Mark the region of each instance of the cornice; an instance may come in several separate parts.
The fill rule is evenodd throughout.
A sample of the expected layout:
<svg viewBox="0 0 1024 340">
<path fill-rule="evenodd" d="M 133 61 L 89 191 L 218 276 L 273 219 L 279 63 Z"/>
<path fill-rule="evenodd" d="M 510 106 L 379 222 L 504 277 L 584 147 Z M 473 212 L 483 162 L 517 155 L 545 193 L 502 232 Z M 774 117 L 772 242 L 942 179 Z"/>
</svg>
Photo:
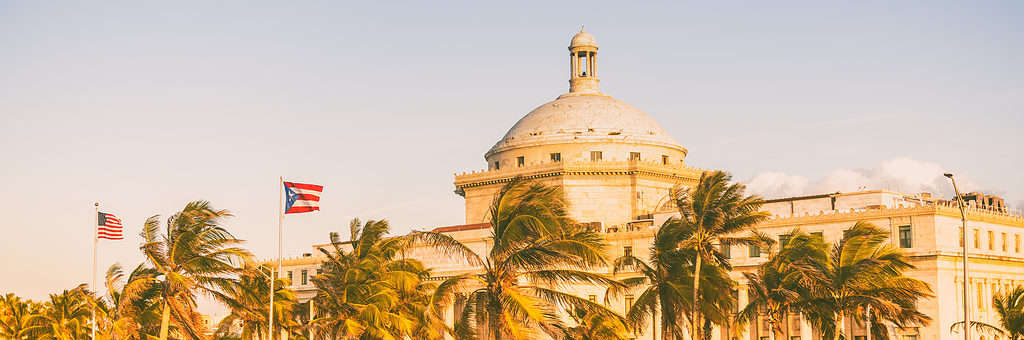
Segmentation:
<svg viewBox="0 0 1024 340">
<path fill-rule="evenodd" d="M 462 189 L 509 182 L 516 177 L 527 179 L 534 179 L 554 177 L 587 176 L 639 176 L 651 178 L 662 178 L 675 180 L 692 181 L 699 179 L 701 174 L 709 170 L 705 169 L 674 165 L 667 165 L 656 162 L 638 161 L 588 161 L 576 162 L 568 161 L 564 162 L 555 162 L 535 163 L 520 167 L 497 170 L 487 170 L 467 172 L 455 175 L 455 185 L 457 189 Z"/>
</svg>

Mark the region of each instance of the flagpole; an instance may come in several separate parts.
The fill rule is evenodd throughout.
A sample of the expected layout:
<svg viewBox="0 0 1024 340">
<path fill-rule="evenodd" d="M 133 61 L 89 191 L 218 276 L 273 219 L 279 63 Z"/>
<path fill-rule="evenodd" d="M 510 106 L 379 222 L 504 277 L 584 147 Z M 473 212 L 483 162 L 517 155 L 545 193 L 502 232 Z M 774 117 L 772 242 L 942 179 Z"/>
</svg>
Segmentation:
<svg viewBox="0 0 1024 340">
<path fill-rule="evenodd" d="M 96 287 L 97 252 L 98 236 L 97 230 L 99 223 L 99 214 L 98 210 L 99 202 L 94 203 L 95 212 L 93 216 L 94 218 L 94 222 L 91 230 L 94 235 L 93 250 L 92 275 L 91 288 L 98 296 L 98 291 Z M 95 301 L 92 305 L 92 339 L 96 339 L 96 331 L 97 325 L 96 320 Z"/>
<path fill-rule="evenodd" d="M 279 218 L 279 223 L 278 244 L 279 246 L 277 258 L 277 270 L 271 270 L 270 287 L 270 303 L 268 337 L 268 339 L 273 340 L 274 330 L 273 324 L 274 320 L 274 284 L 276 280 L 276 275 L 280 274 L 281 266 L 282 249 L 283 221 L 283 177 L 279 177 L 279 202 L 278 206 Z"/>
</svg>

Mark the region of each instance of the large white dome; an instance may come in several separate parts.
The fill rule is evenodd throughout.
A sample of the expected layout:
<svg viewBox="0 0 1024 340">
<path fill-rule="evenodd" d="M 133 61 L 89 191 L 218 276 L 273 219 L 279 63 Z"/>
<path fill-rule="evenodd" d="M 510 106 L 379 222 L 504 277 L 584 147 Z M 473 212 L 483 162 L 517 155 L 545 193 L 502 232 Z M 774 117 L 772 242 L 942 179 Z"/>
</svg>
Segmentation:
<svg viewBox="0 0 1024 340">
<path fill-rule="evenodd" d="M 563 95 L 557 99 L 540 106 L 518 121 L 486 154 L 486 159 L 494 154 L 514 149 L 547 144 L 584 143 L 619 143 L 644 144 L 675 149 L 685 154 L 686 150 L 673 138 L 650 116 L 629 104 L 606 95 Z"/>
</svg>

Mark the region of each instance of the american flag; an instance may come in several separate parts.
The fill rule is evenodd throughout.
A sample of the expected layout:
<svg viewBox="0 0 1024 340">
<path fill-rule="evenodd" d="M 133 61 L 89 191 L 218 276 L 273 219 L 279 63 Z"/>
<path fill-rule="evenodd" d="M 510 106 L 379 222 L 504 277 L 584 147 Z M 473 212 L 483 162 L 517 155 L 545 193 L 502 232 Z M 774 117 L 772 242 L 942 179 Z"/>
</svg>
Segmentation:
<svg viewBox="0 0 1024 340">
<path fill-rule="evenodd" d="M 320 210 L 319 207 L 320 196 L 323 190 L 323 186 L 319 185 L 299 183 L 289 182 L 283 182 L 286 197 L 285 208 L 285 214 L 312 212 Z"/>
<path fill-rule="evenodd" d="M 114 215 L 109 213 L 98 212 L 98 217 L 97 238 L 111 240 L 123 240 L 123 227 L 120 219 Z"/>
</svg>

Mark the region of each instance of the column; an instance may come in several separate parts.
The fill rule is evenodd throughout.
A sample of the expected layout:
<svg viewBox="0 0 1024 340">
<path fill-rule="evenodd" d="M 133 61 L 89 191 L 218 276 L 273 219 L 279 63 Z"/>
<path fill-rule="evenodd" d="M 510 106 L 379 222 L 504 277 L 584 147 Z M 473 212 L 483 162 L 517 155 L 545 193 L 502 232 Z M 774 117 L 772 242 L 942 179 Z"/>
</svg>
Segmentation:
<svg viewBox="0 0 1024 340">
<path fill-rule="evenodd" d="M 748 290 L 745 284 L 740 284 L 738 287 L 738 298 L 737 304 L 740 310 L 746 307 L 748 301 Z M 756 317 L 755 320 L 753 320 L 746 326 L 741 329 L 740 332 L 739 340 L 750 340 L 750 327 L 758 327 L 758 321 Z"/>
<path fill-rule="evenodd" d="M 811 325 L 805 316 L 801 314 L 799 317 L 799 324 L 800 328 L 799 332 L 800 340 L 812 340 L 814 339 Z"/>
</svg>

